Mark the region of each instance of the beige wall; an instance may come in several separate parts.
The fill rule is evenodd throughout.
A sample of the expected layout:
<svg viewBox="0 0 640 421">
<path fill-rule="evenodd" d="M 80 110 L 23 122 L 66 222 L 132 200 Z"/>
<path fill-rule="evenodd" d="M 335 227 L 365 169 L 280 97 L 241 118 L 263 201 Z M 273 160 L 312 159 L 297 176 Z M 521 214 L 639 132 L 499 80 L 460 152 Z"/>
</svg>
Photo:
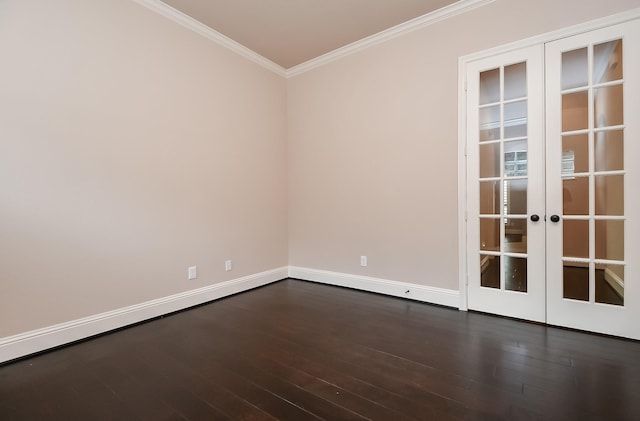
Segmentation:
<svg viewBox="0 0 640 421">
<path fill-rule="evenodd" d="M 289 196 L 289 260 L 291 265 L 364 275 L 458 290 L 457 195 L 457 65 L 459 56 L 640 6 L 638 0 L 587 0 L 559 1 L 498 0 L 492 4 L 395 39 L 290 79 L 288 86 Z M 368 255 L 369 267 L 359 267 L 359 255 Z"/>
<path fill-rule="evenodd" d="M 287 265 L 285 79 L 129 0 L 2 0 L 0 10 L 0 337 L 103 312 L 242 276 Z M 198 280 L 188 281 L 186 277 L 188 265 L 198 265 Z M 224 259 L 233 259 L 234 271 L 224 272 Z"/>
<path fill-rule="evenodd" d="M 504 0 L 379 45 L 290 79 L 286 80 L 128 0 L 2 0 L 0 10 L 0 338 L 289 264 L 457 289 L 457 59 L 462 55 L 640 5 L 637 0 L 540 1 Z M 186 267 L 195 264 L 200 269 L 197 281 L 186 281 Z M 224 259 L 234 260 L 234 271 L 224 272 Z M 359 255 L 369 256 L 369 267 L 359 267 Z"/>
</svg>

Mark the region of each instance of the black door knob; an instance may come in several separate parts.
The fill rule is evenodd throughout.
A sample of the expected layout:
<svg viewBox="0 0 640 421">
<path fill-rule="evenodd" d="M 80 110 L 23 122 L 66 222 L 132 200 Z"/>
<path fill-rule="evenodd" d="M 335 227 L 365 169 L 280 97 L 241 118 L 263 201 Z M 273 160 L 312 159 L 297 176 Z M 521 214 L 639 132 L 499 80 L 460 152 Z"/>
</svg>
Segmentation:
<svg viewBox="0 0 640 421">
<path fill-rule="evenodd" d="M 559 222 L 560 221 L 560 217 L 557 215 L 552 215 L 550 218 L 551 221 L 555 223 Z"/>
<path fill-rule="evenodd" d="M 532 216 L 531 214 L 530 220 L 534 222 L 538 222 L 540 219 L 539 215 L 535 214 L 533 214 Z"/>
</svg>

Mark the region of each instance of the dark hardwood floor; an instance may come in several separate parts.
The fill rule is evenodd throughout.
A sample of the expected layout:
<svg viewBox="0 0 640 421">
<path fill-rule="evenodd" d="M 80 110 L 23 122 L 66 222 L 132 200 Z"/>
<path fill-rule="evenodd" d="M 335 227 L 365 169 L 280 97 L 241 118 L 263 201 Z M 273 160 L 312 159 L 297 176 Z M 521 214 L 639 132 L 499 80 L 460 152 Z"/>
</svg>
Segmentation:
<svg viewBox="0 0 640 421">
<path fill-rule="evenodd" d="M 288 280 L 0 367 L 0 420 L 319 420 L 636 420 L 640 419 L 640 343 L 465 312 L 351 290 L 293 280 Z"/>
</svg>

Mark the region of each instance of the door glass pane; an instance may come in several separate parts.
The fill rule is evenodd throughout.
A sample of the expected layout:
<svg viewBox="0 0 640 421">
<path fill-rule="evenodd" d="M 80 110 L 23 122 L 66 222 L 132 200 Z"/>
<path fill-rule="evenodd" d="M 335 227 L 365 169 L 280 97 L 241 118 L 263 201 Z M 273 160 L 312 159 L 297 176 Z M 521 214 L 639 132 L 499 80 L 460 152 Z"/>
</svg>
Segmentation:
<svg viewBox="0 0 640 421">
<path fill-rule="evenodd" d="M 605 171 L 624 170 L 624 153 L 623 130 L 614 130 L 612 131 L 603 131 L 595 133 L 595 148 L 594 152 L 595 162 L 595 171 Z"/>
<path fill-rule="evenodd" d="M 500 223 L 501 219 L 495 218 L 480 218 L 480 250 L 496 251 L 500 251 Z"/>
<path fill-rule="evenodd" d="M 505 289 L 511 291 L 527 292 L 527 259 L 507 256 L 504 257 L 505 263 Z"/>
<path fill-rule="evenodd" d="M 589 220 L 565 220 L 563 222 L 563 256 L 568 257 L 589 258 Z"/>
<path fill-rule="evenodd" d="M 603 127 L 614 126 L 623 124 L 623 85 L 615 85 L 594 89 L 594 117 L 595 127 L 599 128 Z"/>
<path fill-rule="evenodd" d="M 601 44 L 599 44 L 594 46 L 594 83 L 601 83 L 623 79 L 622 50 L 622 40 L 615 40 Z"/>
<path fill-rule="evenodd" d="M 523 137 L 527 135 L 527 100 L 504 104 L 504 137 L 507 138 Z"/>
<path fill-rule="evenodd" d="M 563 179 L 563 215 L 589 215 L 589 177 L 572 177 Z"/>
<path fill-rule="evenodd" d="M 624 306 L 624 266 L 620 265 L 598 264 L 595 270 L 595 302 L 602 303 Z"/>
<path fill-rule="evenodd" d="M 582 91 L 563 95 L 562 96 L 562 132 L 586 129 L 588 128 L 588 95 L 587 91 Z"/>
<path fill-rule="evenodd" d="M 623 261 L 624 259 L 624 221 L 620 220 L 595 220 L 595 235 L 596 259 L 616 260 Z"/>
<path fill-rule="evenodd" d="M 480 142 L 500 139 L 500 105 L 487 107 L 479 109 L 479 122 L 480 124 L 479 135 Z"/>
<path fill-rule="evenodd" d="M 501 211 L 500 202 L 501 204 L 501 187 L 502 183 L 499 181 L 488 181 L 486 182 L 480 182 L 480 214 L 489 215 L 498 215 Z"/>
<path fill-rule="evenodd" d="M 586 86 L 588 82 L 588 56 L 587 47 L 562 53 L 562 88 L 563 90 Z"/>
<path fill-rule="evenodd" d="M 504 160 L 504 175 L 507 177 L 526 176 L 528 172 L 527 149 L 527 140 L 519 140 L 513 141 L 504 142 L 504 149 L 505 153 Z"/>
<path fill-rule="evenodd" d="M 624 215 L 624 175 L 604 175 L 602 176 L 595 176 L 595 205 L 596 215 L 613 215 L 620 216 Z"/>
<path fill-rule="evenodd" d="M 585 301 L 589 301 L 589 269 L 588 265 L 574 262 L 564 262 L 563 267 L 563 298 Z"/>
<path fill-rule="evenodd" d="M 489 144 L 481 144 L 479 148 L 480 174 L 480 178 L 500 177 L 500 143 L 491 143 Z"/>
<path fill-rule="evenodd" d="M 512 215 L 527 215 L 527 179 L 524 180 L 511 180 L 505 181 L 506 188 L 504 194 L 504 208 L 505 214 Z"/>
<path fill-rule="evenodd" d="M 508 219 L 505 225 L 504 252 L 522 253 L 527 253 L 527 219 Z"/>
<path fill-rule="evenodd" d="M 519 63 L 504 67 L 504 99 L 507 100 L 515 99 L 524 97 L 527 95 L 526 76 L 526 62 Z"/>
<path fill-rule="evenodd" d="M 480 255 L 481 281 L 481 286 L 484 287 L 500 289 L 500 257 L 496 256 Z"/>
<path fill-rule="evenodd" d="M 583 134 L 579 135 L 562 136 L 562 175 L 571 175 L 575 173 L 589 172 L 589 167 L 588 134 Z"/>
<path fill-rule="evenodd" d="M 494 103 L 500 101 L 500 68 L 485 71 L 480 73 L 480 84 L 479 103 L 480 105 Z"/>
</svg>

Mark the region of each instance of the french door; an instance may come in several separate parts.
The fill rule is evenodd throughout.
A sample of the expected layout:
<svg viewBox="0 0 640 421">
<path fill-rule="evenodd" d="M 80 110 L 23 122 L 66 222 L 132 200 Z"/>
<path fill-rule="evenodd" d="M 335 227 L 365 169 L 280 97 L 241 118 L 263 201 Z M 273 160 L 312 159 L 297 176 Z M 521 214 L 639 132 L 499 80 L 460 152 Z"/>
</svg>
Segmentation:
<svg viewBox="0 0 640 421">
<path fill-rule="evenodd" d="M 468 294 L 469 308 L 536 321 L 545 321 L 545 255 L 544 210 L 544 187 L 543 108 L 542 97 L 539 93 L 543 82 L 543 50 L 540 45 L 472 62 L 467 68 L 468 117 L 468 198 Z"/>
<path fill-rule="evenodd" d="M 473 61 L 466 65 L 467 91 L 467 296 L 470 309 L 574 328 L 640 339 L 640 217 L 640 22 L 632 21 L 618 25 Z"/>
</svg>

